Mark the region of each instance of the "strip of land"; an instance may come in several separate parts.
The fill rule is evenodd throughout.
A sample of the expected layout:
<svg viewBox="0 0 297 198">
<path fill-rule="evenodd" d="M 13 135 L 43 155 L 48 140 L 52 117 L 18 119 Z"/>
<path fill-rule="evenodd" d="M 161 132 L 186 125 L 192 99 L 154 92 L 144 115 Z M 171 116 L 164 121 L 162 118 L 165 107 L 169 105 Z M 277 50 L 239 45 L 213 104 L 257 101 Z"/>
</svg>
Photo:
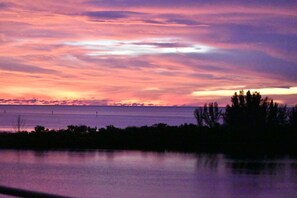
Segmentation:
<svg viewBox="0 0 297 198">
<path fill-rule="evenodd" d="M 280 154 L 297 154 L 297 129 L 293 127 L 287 126 L 269 127 L 257 128 L 253 127 L 237 128 L 226 126 L 219 126 L 212 128 L 190 124 L 178 126 L 169 126 L 161 123 L 152 126 L 134 127 L 129 127 L 122 129 L 111 126 L 105 128 L 97 129 L 84 126 L 70 126 L 66 129 L 54 130 L 42 130 L 30 132 L 6 133 L 4 132 L 0 133 L 0 148 L 11 149 L 40 149 L 44 150 L 59 149 L 98 149 L 121 150 L 165 151 L 196 152 L 233 153 L 245 154 L 243 153 L 255 154 L 259 153 Z"/>
</svg>

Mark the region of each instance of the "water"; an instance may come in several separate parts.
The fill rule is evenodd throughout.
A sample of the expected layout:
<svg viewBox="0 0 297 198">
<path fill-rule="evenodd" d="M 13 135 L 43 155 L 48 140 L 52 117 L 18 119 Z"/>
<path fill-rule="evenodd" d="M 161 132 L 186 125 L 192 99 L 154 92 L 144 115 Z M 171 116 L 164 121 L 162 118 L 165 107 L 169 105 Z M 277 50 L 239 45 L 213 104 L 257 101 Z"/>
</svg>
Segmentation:
<svg viewBox="0 0 297 198">
<path fill-rule="evenodd" d="M 0 185 L 50 193 L 78 197 L 101 197 L 142 198 L 159 197 L 166 198 L 185 197 L 189 198 L 196 197 L 234 197 L 252 198 L 295 197 L 297 193 L 297 160 L 286 157 L 271 159 L 267 158 L 251 159 L 237 159 L 220 154 L 201 154 L 159 153 L 125 151 L 121 152 L 87 151 L 46 151 L 42 152 L 30 151 L 0 150 Z"/>
<path fill-rule="evenodd" d="M 171 125 L 180 125 L 186 123 L 195 123 L 194 113 L 194 107 L 132 107 L 98 106 L 8 106 L 2 105 L 0 108 L 0 130 L 4 131 L 16 131 L 18 126 L 17 121 L 19 114 L 21 119 L 21 130 L 33 130 L 36 125 L 42 125 L 50 129 L 58 129 L 65 128 L 69 125 L 85 125 L 93 127 L 105 127 L 109 125 L 112 125 L 123 128 L 129 126 L 137 126 L 152 125 L 158 123 L 165 123 Z"/>
</svg>

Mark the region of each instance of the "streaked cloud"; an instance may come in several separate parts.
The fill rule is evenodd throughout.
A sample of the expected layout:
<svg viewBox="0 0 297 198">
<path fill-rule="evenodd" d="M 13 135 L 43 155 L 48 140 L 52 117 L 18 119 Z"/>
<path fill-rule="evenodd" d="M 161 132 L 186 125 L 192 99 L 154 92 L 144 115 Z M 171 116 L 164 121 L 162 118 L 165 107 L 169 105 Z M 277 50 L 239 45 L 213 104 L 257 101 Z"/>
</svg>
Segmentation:
<svg viewBox="0 0 297 198">
<path fill-rule="evenodd" d="M 33 73 L 38 73 L 43 74 L 41 73 L 51 74 L 56 73 L 56 71 L 51 69 L 43 68 L 38 66 L 26 64 L 20 63 L 20 60 L 15 59 L 1 58 L 0 56 L 0 70 L 12 71 L 17 72 L 23 72 L 32 74 Z"/>
<path fill-rule="evenodd" d="M 206 1 L 202 0 L 168 1 L 152 0 L 148 1 L 130 0 L 96 0 L 35 1 L 27 0 L 21 1 L 5 0 L 0 3 L 0 98 L 0 103 L 49 104 L 94 104 L 125 105 L 200 105 L 206 102 L 218 101 L 222 105 L 228 103 L 234 91 L 251 89 L 272 96 L 277 100 L 290 104 L 297 103 L 297 94 L 294 90 L 297 86 L 297 31 L 295 27 L 297 20 L 297 2 L 293 0 L 266 0 L 260 1 L 214 0 Z"/>
<path fill-rule="evenodd" d="M 127 18 L 133 15 L 139 15 L 142 13 L 127 11 L 91 11 L 89 12 L 84 12 L 83 15 L 86 16 L 87 16 L 95 20 L 108 19 L 114 19 Z"/>
</svg>

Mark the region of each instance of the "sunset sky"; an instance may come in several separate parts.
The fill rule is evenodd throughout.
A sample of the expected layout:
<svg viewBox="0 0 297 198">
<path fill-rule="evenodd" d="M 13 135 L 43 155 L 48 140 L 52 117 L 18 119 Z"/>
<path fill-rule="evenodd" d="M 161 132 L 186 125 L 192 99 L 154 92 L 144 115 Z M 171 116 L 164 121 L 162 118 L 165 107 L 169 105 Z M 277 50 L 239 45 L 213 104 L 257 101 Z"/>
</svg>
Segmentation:
<svg viewBox="0 0 297 198">
<path fill-rule="evenodd" d="M 297 104 L 297 0 L 232 0 L 228 1 L 216 0 L 97 0 L 0 0 L 0 104 L 78 104 L 101 105 L 199 105 L 209 102 L 217 101 L 221 105 L 227 104 L 235 91 L 252 89 L 273 98 L 278 102 L 290 105 Z"/>
</svg>

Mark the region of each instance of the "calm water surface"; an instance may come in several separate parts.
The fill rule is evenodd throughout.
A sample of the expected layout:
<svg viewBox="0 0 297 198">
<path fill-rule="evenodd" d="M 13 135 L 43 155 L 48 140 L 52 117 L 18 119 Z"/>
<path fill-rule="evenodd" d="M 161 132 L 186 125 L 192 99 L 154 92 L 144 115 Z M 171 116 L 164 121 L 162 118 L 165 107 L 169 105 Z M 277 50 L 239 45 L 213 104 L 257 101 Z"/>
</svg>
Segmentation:
<svg viewBox="0 0 297 198">
<path fill-rule="evenodd" d="M 166 197 L 170 198 L 179 197 L 265 197 L 297 197 L 297 160 L 286 157 L 274 159 L 236 159 L 220 154 L 199 154 L 162 153 L 134 152 L 74 151 L 54 151 L 46 152 L 26 151 L 0 150 L 0 185 L 45 192 L 76 197 L 118 197 L 125 198 Z"/>
<path fill-rule="evenodd" d="M 58 129 L 65 128 L 69 125 L 85 125 L 93 127 L 105 127 L 109 125 L 112 125 L 123 128 L 129 126 L 137 126 L 152 125 L 158 123 L 165 123 L 171 125 L 180 125 L 186 123 L 196 123 L 193 112 L 194 112 L 194 107 L 130 107 L 108 106 L 42 106 L 0 105 L 0 130 L 12 131 L 16 130 L 18 116 L 21 116 L 22 126 L 20 127 L 24 130 L 32 130 L 37 125 L 42 125 L 50 129 Z"/>
</svg>

